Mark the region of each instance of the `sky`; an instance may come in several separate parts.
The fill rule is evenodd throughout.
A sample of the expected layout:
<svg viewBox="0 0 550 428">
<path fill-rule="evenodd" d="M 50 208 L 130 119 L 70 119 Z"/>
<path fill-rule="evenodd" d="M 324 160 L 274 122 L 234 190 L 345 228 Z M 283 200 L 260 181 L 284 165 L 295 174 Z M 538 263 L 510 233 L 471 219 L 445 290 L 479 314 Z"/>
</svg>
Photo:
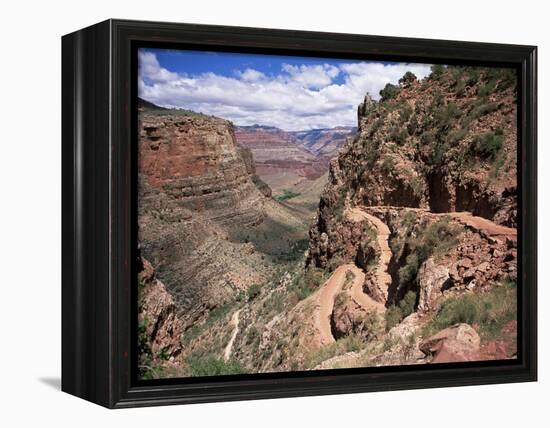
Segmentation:
<svg viewBox="0 0 550 428">
<path fill-rule="evenodd" d="M 228 119 L 241 126 L 258 124 L 277 127 L 289 131 L 357 125 L 357 107 L 367 93 L 377 100 L 381 89 L 388 83 L 396 84 L 406 71 L 411 71 L 420 79 L 430 74 L 430 65 L 317 58 L 217 52 L 153 49 L 148 48 L 138 50 L 138 93 L 141 98 L 161 106 L 187 109 Z"/>
</svg>

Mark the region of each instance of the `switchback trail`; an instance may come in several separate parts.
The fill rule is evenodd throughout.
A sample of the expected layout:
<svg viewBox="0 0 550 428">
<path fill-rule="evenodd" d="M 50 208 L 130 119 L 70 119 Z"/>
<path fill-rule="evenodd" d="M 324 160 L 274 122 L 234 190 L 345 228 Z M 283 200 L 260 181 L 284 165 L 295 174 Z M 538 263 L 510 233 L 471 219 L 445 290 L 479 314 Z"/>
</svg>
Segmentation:
<svg viewBox="0 0 550 428">
<path fill-rule="evenodd" d="M 226 346 L 224 350 L 224 360 L 227 361 L 230 359 L 232 351 L 234 341 L 238 333 L 239 329 L 239 316 L 241 311 L 240 309 L 236 311 L 235 311 L 232 316 L 230 322 L 231 325 L 234 326 L 234 329 L 230 339 Z"/>
<path fill-rule="evenodd" d="M 386 298 L 387 298 L 388 289 L 392 283 L 392 279 L 388 271 L 389 265 L 392 255 L 388 240 L 389 242 L 390 231 L 387 225 L 378 218 L 366 212 L 362 209 L 358 207 L 347 209 L 347 215 L 351 220 L 358 221 L 362 221 L 366 220 L 376 228 L 377 234 L 377 242 L 380 250 L 380 254 L 376 271 L 377 283 Z"/>
<path fill-rule="evenodd" d="M 326 345 L 335 341 L 332 333 L 330 320 L 333 310 L 335 296 L 341 291 L 346 279 L 346 274 L 355 265 L 351 264 L 345 264 L 338 267 L 327 281 L 323 285 L 319 293 L 318 299 L 319 309 L 317 312 L 317 317 L 316 322 L 321 338 L 321 344 Z M 364 280 L 364 275 L 361 271 L 360 275 L 356 275 L 353 282 Z"/>
<path fill-rule="evenodd" d="M 346 280 L 346 275 L 349 271 L 354 274 L 352 284 L 348 291 L 354 301 L 368 311 L 375 309 L 381 311 L 385 309 L 382 304 L 376 302 L 363 292 L 363 284 L 365 279 L 365 275 L 363 271 L 355 265 L 350 263 L 339 266 L 325 283 L 319 291 L 318 300 L 319 309 L 317 312 L 316 322 L 317 328 L 320 333 L 320 340 L 322 345 L 327 345 L 335 341 L 332 332 L 330 319 L 333 311 L 335 297 L 341 291 Z"/>
</svg>

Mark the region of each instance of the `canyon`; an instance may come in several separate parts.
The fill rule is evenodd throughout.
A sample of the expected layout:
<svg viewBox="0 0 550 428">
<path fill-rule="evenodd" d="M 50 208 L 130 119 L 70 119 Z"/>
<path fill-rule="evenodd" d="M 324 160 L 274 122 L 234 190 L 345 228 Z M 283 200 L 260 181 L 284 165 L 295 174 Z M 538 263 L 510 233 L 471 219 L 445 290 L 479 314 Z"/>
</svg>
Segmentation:
<svg viewBox="0 0 550 428">
<path fill-rule="evenodd" d="M 431 75 L 422 80 L 407 72 L 396 85 L 387 84 L 376 101 L 367 94 L 357 110 L 357 128 L 342 127 L 307 131 L 288 131 L 266 126 L 235 126 L 229 121 L 184 110 L 164 109 L 143 102 L 139 108 L 139 201 L 138 208 L 141 376 L 147 378 L 309 370 L 507 359 L 517 356 L 517 162 L 516 83 L 512 70 L 475 67 L 433 66 Z"/>
<path fill-rule="evenodd" d="M 354 135 L 356 128 L 348 127 L 338 127 L 327 129 L 318 129 L 299 131 L 285 131 L 275 127 L 257 125 L 236 127 L 235 133 L 238 144 L 251 150 L 258 174 L 271 188 L 275 196 L 283 196 L 285 191 L 303 195 L 307 198 L 313 199 L 317 205 L 321 189 L 326 182 L 326 174 L 330 160 L 336 157 L 340 148 L 345 144 L 346 140 Z"/>
</svg>

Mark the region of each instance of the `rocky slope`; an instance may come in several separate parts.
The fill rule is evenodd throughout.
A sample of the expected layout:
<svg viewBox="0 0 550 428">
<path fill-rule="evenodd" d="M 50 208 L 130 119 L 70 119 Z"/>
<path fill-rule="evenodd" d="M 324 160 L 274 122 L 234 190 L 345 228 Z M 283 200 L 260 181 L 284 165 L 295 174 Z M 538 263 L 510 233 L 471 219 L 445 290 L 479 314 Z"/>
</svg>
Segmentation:
<svg viewBox="0 0 550 428">
<path fill-rule="evenodd" d="M 328 186 L 320 201 L 318 223 L 312 230 L 312 248 L 314 255 L 322 233 L 328 234 L 338 224 L 346 203 L 359 206 L 399 206 L 428 209 L 433 212 L 469 211 L 473 214 L 513 228 L 516 224 L 517 208 L 516 158 L 517 136 L 515 89 L 510 72 L 466 67 L 449 67 L 434 73 L 425 81 L 418 81 L 412 76 L 404 77 L 398 87 L 387 86 L 380 102 L 375 102 L 368 95 L 358 109 L 359 130 L 356 138 L 343 148 L 337 160 L 331 163 Z"/>
<path fill-rule="evenodd" d="M 181 337 L 183 330 L 183 324 L 178 318 L 174 300 L 162 282 L 156 278 L 155 272 L 151 264 L 145 259 L 138 257 L 138 295 L 139 316 L 138 321 L 139 327 L 138 334 L 139 360 L 138 364 L 141 377 L 146 378 L 153 378 L 164 377 L 178 374 L 178 366 L 183 365 Z"/>
</svg>

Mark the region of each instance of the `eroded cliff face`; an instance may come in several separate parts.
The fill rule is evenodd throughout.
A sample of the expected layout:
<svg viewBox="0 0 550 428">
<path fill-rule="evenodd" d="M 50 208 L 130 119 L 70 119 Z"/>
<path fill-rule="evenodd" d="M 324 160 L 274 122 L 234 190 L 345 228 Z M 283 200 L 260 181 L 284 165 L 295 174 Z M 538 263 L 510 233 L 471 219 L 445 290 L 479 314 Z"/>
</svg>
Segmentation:
<svg viewBox="0 0 550 428">
<path fill-rule="evenodd" d="M 145 109 L 140 111 L 140 128 L 138 218 L 140 250 L 156 269 L 156 273 L 174 299 L 178 315 L 185 328 L 204 319 L 210 311 L 253 284 L 264 281 L 271 275 L 270 267 L 262 262 L 262 257 L 252 244 L 230 238 L 238 231 L 261 224 L 266 217 L 265 203 L 269 203 L 270 188 L 257 178 L 250 153 L 236 144 L 231 123 L 221 119 L 195 114 L 186 114 L 168 110 Z"/>
<path fill-rule="evenodd" d="M 138 160 L 140 172 L 152 187 L 159 189 L 183 207 L 202 213 L 205 217 L 227 225 L 237 224 L 241 227 L 260 223 L 265 216 L 263 209 L 264 197 L 254 182 L 255 176 L 253 168 L 243 158 L 243 153 L 237 145 L 232 124 L 226 120 L 197 114 L 193 115 L 179 114 L 175 111 L 168 113 L 151 110 L 141 110 L 140 115 L 139 140 L 140 144 Z"/>
</svg>

